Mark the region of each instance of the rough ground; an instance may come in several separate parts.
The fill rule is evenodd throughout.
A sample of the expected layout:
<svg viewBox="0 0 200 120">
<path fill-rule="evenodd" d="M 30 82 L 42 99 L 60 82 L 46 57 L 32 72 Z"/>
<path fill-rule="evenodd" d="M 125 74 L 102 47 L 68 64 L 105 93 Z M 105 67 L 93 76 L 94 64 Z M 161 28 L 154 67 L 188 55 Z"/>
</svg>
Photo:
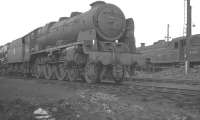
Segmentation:
<svg viewBox="0 0 200 120">
<path fill-rule="evenodd" d="M 42 120 L 200 120 L 200 107 L 190 106 L 185 106 L 185 104 L 174 102 L 173 100 L 167 99 L 167 96 L 164 97 L 156 94 L 145 95 L 141 92 L 135 92 L 134 87 L 128 88 L 124 88 L 123 85 L 103 84 L 98 84 L 90 85 L 80 82 L 72 83 L 64 81 L 53 81 L 30 79 L 17 79 L 5 77 L 0 77 L 0 120 L 33 120 L 37 119 Z M 43 119 L 35 118 L 39 115 L 34 114 L 34 111 L 38 110 L 39 108 L 47 112 L 48 118 Z"/>
<path fill-rule="evenodd" d="M 191 72 L 187 75 L 184 74 L 184 68 L 183 66 L 179 68 L 171 68 L 163 70 L 162 71 L 153 73 L 151 72 L 147 73 L 149 72 L 137 72 L 136 76 L 133 77 L 138 78 L 146 78 L 161 79 L 168 79 L 183 80 L 187 80 L 200 81 L 200 66 L 194 67 L 196 68 L 191 68 L 190 71 Z"/>
</svg>

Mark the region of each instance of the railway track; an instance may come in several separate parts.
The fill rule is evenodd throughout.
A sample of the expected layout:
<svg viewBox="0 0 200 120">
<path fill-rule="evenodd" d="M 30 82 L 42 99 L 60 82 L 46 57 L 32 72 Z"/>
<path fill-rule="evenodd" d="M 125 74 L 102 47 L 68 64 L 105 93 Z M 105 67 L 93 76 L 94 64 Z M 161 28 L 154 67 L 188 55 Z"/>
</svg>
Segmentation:
<svg viewBox="0 0 200 120">
<path fill-rule="evenodd" d="M 174 80 L 168 81 L 165 79 L 156 80 L 150 79 L 137 80 L 139 79 L 130 82 L 127 82 L 127 84 L 135 84 L 131 86 L 133 86 L 139 89 L 144 90 L 150 91 L 153 92 L 153 91 L 155 92 L 171 94 L 176 94 L 183 95 L 187 96 L 196 97 L 198 96 L 200 99 L 200 82 L 196 81 L 194 81 L 192 82 L 196 84 L 190 84 L 189 81 L 190 80 L 184 80 L 183 82 L 179 81 L 178 82 Z M 189 84 L 187 84 L 188 82 Z"/>
<path fill-rule="evenodd" d="M 166 83 L 171 83 L 180 84 L 195 85 L 200 85 L 200 80 L 184 80 L 170 79 L 161 79 L 147 78 L 130 78 L 129 81 L 142 82 L 151 82 Z"/>
<path fill-rule="evenodd" d="M 192 103 L 193 100 L 195 104 L 197 100 L 198 101 L 200 106 L 200 86 L 186 85 L 182 84 L 166 83 L 160 83 L 154 84 L 157 82 L 149 82 L 149 84 L 142 82 L 141 82 L 128 81 L 121 85 L 116 85 L 108 82 L 104 82 L 100 84 L 96 84 L 90 85 L 88 86 L 97 89 L 102 89 L 106 91 L 111 91 L 111 93 L 112 93 L 124 96 L 129 95 L 135 95 L 133 94 L 140 95 L 146 97 L 148 97 L 152 95 L 156 95 L 156 94 L 163 97 L 167 99 L 179 101 L 184 101 L 188 102 L 189 101 Z"/>
<path fill-rule="evenodd" d="M 157 98 L 158 99 L 163 99 L 168 100 L 174 103 L 179 106 L 184 107 L 188 107 L 196 109 L 200 111 L 200 86 L 197 87 L 197 86 L 190 85 L 190 87 L 186 87 L 186 85 L 182 84 L 183 85 L 179 84 L 178 85 L 173 83 L 164 83 L 148 82 L 152 84 L 141 83 L 143 82 L 137 83 L 139 82 L 133 82 L 134 85 L 131 85 L 131 83 L 128 83 L 127 88 L 130 87 L 134 87 L 131 89 L 136 91 L 133 91 L 133 92 L 142 96 L 145 98 L 150 99 L 150 100 L 153 99 Z M 189 86 L 188 84 L 187 86 Z M 157 84 L 154 84 L 155 83 Z M 171 85 L 173 86 L 170 86 Z"/>
<path fill-rule="evenodd" d="M 39 79 L 31 78 L 13 77 L 9 76 L 3 78 L 8 79 L 22 79 L 25 81 L 35 81 L 39 83 L 40 84 L 54 84 L 57 86 L 64 86 L 68 89 L 84 90 L 95 91 L 99 91 L 107 93 L 125 98 L 130 99 L 129 97 L 134 98 L 140 101 L 153 102 L 155 101 L 158 102 L 160 101 L 161 104 L 169 104 L 174 104 L 179 107 L 188 109 L 187 108 L 200 111 L 200 88 L 196 87 L 198 86 L 181 84 L 169 83 L 154 82 L 150 81 L 147 85 L 147 82 L 139 81 L 141 82 L 135 81 L 126 81 L 122 84 L 119 85 L 114 83 L 113 81 L 109 82 L 105 82 L 94 84 L 90 84 L 82 82 L 75 82 L 63 81 L 51 80 Z M 191 87 L 186 87 L 186 86 L 190 86 Z"/>
<path fill-rule="evenodd" d="M 174 80 L 169 80 L 169 81 L 165 79 L 156 79 L 156 80 L 148 78 L 149 79 L 145 79 L 145 78 L 143 79 L 137 79 L 129 81 L 126 81 L 122 84 L 118 85 L 111 81 L 106 82 L 104 81 L 100 83 L 94 84 L 82 83 L 82 82 L 79 84 L 83 84 L 87 86 L 104 87 L 110 87 L 117 88 L 119 87 L 124 88 L 122 87 L 129 88 L 148 89 L 152 91 L 154 90 L 159 92 L 162 93 L 178 93 L 187 95 L 192 96 L 196 95 L 200 95 L 200 81 L 192 81 L 191 85 L 190 82 L 190 80 L 177 81 L 177 82 Z M 25 78 L 21 76 L 5 76 L 5 78 L 20 79 L 37 80 L 34 78 Z M 67 83 L 68 81 L 47 80 L 40 79 L 38 80 L 40 80 L 48 82 L 48 81 L 52 81 L 53 83 L 58 82 L 62 82 Z M 192 84 L 192 83 L 196 83 L 197 84 Z M 183 91 L 187 91 L 186 93 Z M 189 84 L 187 84 L 188 82 Z"/>
<path fill-rule="evenodd" d="M 179 106 L 184 107 L 188 107 L 198 109 L 200 112 L 200 86 L 189 85 L 172 83 L 160 82 L 154 82 L 150 81 L 147 85 L 147 82 L 139 81 L 141 82 L 132 81 L 128 81 L 121 85 L 114 85 L 110 83 L 103 83 L 99 85 L 95 85 L 93 87 L 95 86 L 95 88 L 103 89 L 106 91 L 112 91 L 110 92 L 121 96 L 135 95 L 140 96 L 141 96 L 142 100 L 151 100 L 164 99 L 173 103 L 174 103 Z"/>
<path fill-rule="evenodd" d="M 172 88 L 166 87 L 156 86 L 152 86 L 140 85 L 136 85 L 136 86 L 144 88 L 144 87 L 148 89 L 149 90 L 158 92 L 162 93 L 177 94 L 189 96 L 193 97 L 191 96 L 195 97 L 193 96 L 199 96 L 200 94 L 200 90 L 195 90 L 180 88 Z"/>
<path fill-rule="evenodd" d="M 122 96 L 133 95 L 138 95 L 143 97 L 148 98 L 152 96 L 159 96 L 159 98 L 172 100 L 176 102 L 186 103 L 190 103 L 193 105 L 198 104 L 200 109 L 200 86 L 189 85 L 181 84 L 177 84 L 173 82 L 169 83 L 170 82 L 164 82 L 150 81 L 146 82 L 146 80 L 144 81 L 127 81 L 120 85 L 117 85 L 112 82 L 103 82 L 99 84 L 89 84 L 81 82 L 74 82 L 76 83 L 65 81 L 57 81 L 53 80 L 49 81 L 50 80 L 27 78 L 30 80 L 36 80 L 45 84 L 47 83 L 54 84 L 71 86 L 79 88 L 98 90 L 102 90 L 107 92 Z M 21 79 L 21 77 L 17 77 L 16 79 Z M 7 77 L 8 79 L 11 77 Z"/>
</svg>

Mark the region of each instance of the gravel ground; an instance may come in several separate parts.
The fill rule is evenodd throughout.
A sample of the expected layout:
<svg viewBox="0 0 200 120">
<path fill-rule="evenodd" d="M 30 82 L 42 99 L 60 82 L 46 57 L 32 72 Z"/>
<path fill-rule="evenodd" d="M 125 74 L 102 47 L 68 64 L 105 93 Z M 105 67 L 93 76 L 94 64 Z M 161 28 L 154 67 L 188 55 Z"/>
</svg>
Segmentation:
<svg viewBox="0 0 200 120">
<path fill-rule="evenodd" d="M 200 120 L 200 109 L 190 106 L 185 106 L 185 104 L 174 102 L 173 100 L 167 99 L 168 97 L 164 97 L 158 94 L 143 94 L 143 92 L 134 91 L 134 87 L 128 88 L 119 85 L 107 84 L 98 84 L 90 85 L 83 83 L 78 82 L 72 83 L 64 81 L 53 81 L 30 79 L 17 79 L 2 77 L 0 77 L 0 120 L 34 120 L 38 119 L 41 120 Z M 36 111 L 40 111 L 40 115 L 39 113 L 35 113 Z"/>
</svg>

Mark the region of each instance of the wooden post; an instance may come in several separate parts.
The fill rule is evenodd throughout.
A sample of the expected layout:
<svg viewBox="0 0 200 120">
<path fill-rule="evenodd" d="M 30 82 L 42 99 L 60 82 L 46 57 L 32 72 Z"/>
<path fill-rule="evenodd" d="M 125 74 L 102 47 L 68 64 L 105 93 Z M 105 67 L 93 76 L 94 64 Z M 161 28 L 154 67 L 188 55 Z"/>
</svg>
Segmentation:
<svg viewBox="0 0 200 120">
<path fill-rule="evenodd" d="M 171 37 L 169 35 L 169 27 L 170 27 L 168 23 L 167 26 L 167 36 L 164 37 L 167 39 L 167 43 L 169 41 Z"/>
<path fill-rule="evenodd" d="M 187 75 L 189 73 L 190 67 L 190 44 L 191 30 L 191 20 L 192 22 L 191 18 L 192 20 L 191 14 L 191 10 L 192 8 L 190 4 L 190 0 L 187 0 L 187 25 L 186 40 L 186 44 L 185 59 L 185 74 Z"/>
</svg>

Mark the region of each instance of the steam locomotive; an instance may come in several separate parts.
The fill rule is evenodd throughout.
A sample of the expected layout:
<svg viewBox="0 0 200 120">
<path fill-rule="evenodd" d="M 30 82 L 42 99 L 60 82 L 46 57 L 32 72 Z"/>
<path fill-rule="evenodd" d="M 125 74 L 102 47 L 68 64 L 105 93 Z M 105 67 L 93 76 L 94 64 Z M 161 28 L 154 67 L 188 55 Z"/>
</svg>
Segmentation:
<svg viewBox="0 0 200 120">
<path fill-rule="evenodd" d="M 147 59 L 146 60 L 147 63 L 151 63 L 152 67 L 163 67 L 174 66 L 178 66 L 183 65 L 185 59 L 186 47 L 186 37 L 176 37 L 178 38 L 174 38 L 170 41 L 160 40 L 154 43 L 153 45 L 145 46 L 143 42 L 141 45 L 141 47 L 137 48 L 137 51 L 141 53 L 143 59 Z M 200 34 L 195 34 L 190 37 L 190 56 L 190 64 L 191 66 L 200 65 Z"/>
<path fill-rule="evenodd" d="M 136 62 L 135 58 L 136 52 L 134 32 L 134 22 L 132 18 L 126 19 L 123 12 L 116 6 L 112 4 L 106 3 L 103 1 L 97 1 L 89 5 L 92 7 L 89 11 L 83 13 L 77 12 L 72 12 L 70 17 L 62 17 L 56 22 L 51 22 L 42 27 L 37 28 L 24 36 L 11 42 L 11 43 L 5 45 L 0 48 L 1 60 L 1 73 L 21 73 L 38 78 L 65 80 L 74 81 L 78 79 L 82 79 L 89 83 L 94 83 L 99 82 L 102 80 L 114 80 L 117 84 L 124 80 L 126 71 L 132 71 L 134 67 L 130 68 Z"/>
</svg>

